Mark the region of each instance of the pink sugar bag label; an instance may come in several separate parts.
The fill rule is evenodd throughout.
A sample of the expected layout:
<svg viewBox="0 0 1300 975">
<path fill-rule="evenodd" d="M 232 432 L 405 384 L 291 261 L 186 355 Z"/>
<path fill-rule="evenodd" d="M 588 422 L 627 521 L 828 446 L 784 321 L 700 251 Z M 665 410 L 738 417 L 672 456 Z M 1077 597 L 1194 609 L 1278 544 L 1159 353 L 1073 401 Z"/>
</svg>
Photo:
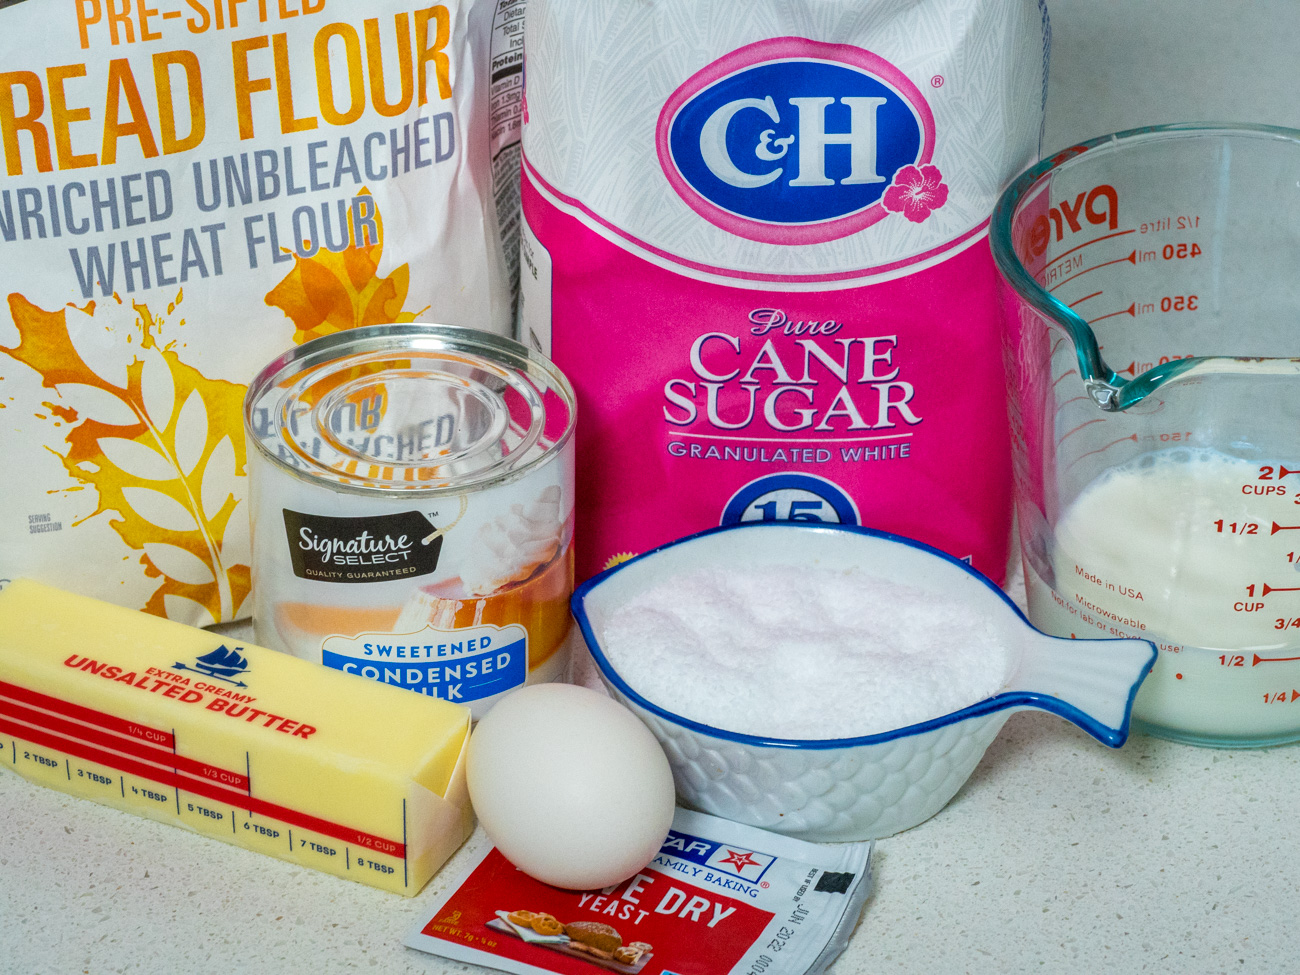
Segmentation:
<svg viewBox="0 0 1300 975">
<path fill-rule="evenodd" d="M 987 240 L 989 214 L 1002 183 L 1037 154 L 1049 37 L 1041 0 L 757 0 L 739 11 L 724 0 L 530 0 L 526 40 L 521 338 L 552 357 L 573 381 L 579 397 L 577 558 L 580 577 L 682 535 L 722 523 L 775 520 L 863 524 L 918 538 L 968 560 L 999 582 L 1005 576 L 1011 507 L 1011 473 L 997 279 Z"/>
</svg>

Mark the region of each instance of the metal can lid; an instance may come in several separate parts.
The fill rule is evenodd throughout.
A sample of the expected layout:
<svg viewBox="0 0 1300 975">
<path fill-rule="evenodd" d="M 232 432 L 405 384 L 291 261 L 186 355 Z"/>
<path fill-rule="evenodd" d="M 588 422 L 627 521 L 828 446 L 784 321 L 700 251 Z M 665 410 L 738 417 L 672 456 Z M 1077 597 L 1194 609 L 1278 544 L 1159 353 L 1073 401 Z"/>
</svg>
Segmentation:
<svg viewBox="0 0 1300 975">
<path fill-rule="evenodd" d="M 424 323 L 370 325 L 343 331 L 298 346 L 269 363 L 252 382 L 244 401 L 246 437 L 268 459 L 294 476 L 352 494 L 456 494 L 477 486 L 509 481 L 551 458 L 572 436 L 576 411 L 573 390 L 566 378 L 547 358 L 512 340 L 470 328 Z"/>
</svg>

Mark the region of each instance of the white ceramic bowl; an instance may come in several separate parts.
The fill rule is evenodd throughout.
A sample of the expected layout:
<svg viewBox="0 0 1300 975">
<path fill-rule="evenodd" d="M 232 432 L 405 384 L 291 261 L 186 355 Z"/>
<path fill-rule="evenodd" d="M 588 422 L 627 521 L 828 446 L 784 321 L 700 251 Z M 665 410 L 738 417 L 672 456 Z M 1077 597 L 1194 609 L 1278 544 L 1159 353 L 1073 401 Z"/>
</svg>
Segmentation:
<svg viewBox="0 0 1300 975">
<path fill-rule="evenodd" d="M 1133 697 L 1156 658 L 1156 647 L 1144 640 L 1072 640 L 1049 637 L 1034 629 L 1001 590 L 967 565 L 919 542 L 868 529 L 778 522 L 724 527 L 689 536 L 608 570 L 578 587 L 572 608 L 603 679 L 613 696 L 634 711 L 658 737 L 670 761 L 679 798 L 689 806 L 732 820 L 816 841 L 850 841 L 885 837 L 917 825 L 937 813 L 963 785 L 1010 714 L 1030 707 L 1057 713 L 1113 748 L 1127 739 Z M 919 724 L 865 737 L 817 740 L 768 739 L 711 727 L 675 714 L 642 696 L 613 669 L 600 644 L 604 623 L 615 608 L 661 580 L 706 566 L 763 565 L 857 568 L 932 592 L 936 601 L 966 599 L 986 613 L 1012 652 L 1011 676 L 998 694 L 960 710 Z M 682 656 L 680 677 L 690 679 L 690 659 Z"/>
</svg>

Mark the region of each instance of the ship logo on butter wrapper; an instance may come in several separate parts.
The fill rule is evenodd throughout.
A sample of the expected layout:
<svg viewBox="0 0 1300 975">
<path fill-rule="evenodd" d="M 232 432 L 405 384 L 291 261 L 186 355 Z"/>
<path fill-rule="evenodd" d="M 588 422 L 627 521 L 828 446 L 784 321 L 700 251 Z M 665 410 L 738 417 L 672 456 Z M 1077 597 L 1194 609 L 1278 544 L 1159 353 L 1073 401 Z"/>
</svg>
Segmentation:
<svg viewBox="0 0 1300 975">
<path fill-rule="evenodd" d="M 906 75 L 887 60 L 860 48 L 788 37 L 757 42 L 729 53 L 696 73 L 668 98 L 659 116 L 656 139 L 660 164 L 674 190 L 699 216 L 737 236 L 768 243 L 805 244 L 835 240 L 857 232 L 896 212 L 917 223 L 946 202 L 947 189 L 937 168 L 930 164 L 935 142 L 934 118 L 924 97 Z"/>
<path fill-rule="evenodd" d="M 239 651 L 244 648 L 238 647 L 232 650 L 223 644 L 215 649 L 195 658 L 192 666 L 178 660 L 173 666 L 178 670 L 195 671 L 209 678 L 229 683 L 237 687 L 248 687 L 241 679 L 248 671 L 248 662 Z"/>
</svg>

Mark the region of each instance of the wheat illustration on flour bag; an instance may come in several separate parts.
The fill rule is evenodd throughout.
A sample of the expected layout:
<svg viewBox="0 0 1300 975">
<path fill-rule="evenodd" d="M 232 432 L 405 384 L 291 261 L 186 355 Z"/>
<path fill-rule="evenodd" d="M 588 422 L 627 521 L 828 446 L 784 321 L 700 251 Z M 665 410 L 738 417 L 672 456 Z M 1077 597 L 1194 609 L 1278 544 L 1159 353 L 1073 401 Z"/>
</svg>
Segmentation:
<svg viewBox="0 0 1300 975">
<path fill-rule="evenodd" d="M 356 326 L 427 318 L 504 333 L 511 324 L 517 243 L 523 4 L 520 0 L 441 0 L 431 3 L 294 0 L 262 5 L 195 0 L 175 10 L 97 0 L 61 3 L 16 0 L 0 8 L 0 448 L 0 585 L 22 575 L 196 625 L 249 615 L 250 543 L 242 401 L 249 381 L 267 361 L 298 343 Z"/>
</svg>

